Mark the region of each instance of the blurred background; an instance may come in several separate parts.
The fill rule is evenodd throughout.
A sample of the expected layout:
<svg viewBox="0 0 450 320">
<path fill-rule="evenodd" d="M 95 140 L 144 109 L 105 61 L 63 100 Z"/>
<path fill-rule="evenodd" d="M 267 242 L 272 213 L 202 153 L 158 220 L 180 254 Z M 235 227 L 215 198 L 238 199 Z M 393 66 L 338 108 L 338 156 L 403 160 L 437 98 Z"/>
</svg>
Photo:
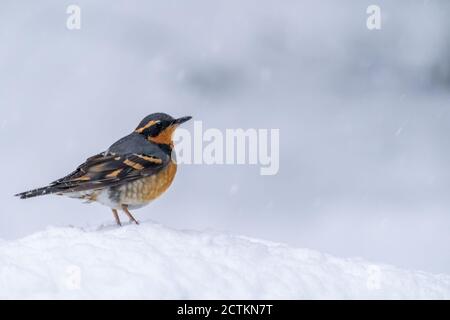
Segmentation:
<svg viewBox="0 0 450 320">
<path fill-rule="evenodd" d="M 68 173 L 88 157 L 106 149 L 114 141 L 132 131 L 145 115 L 160 111 L 176 116 L 192 115 L 195 120 L 203 120 L 203 128 L 280 128 L 280 172 L 274 176 L 260 176 L 258 166 L 185 165 L 180 167 L 172 188 L 160 199 L 135 213 L 138 219 L 155 221 L 174 228 L 219 231 L 266 239 L 318 250 L 344 257 L 358 257 L 411 269 L 450 273 L 450 172 L 450 29 L 448 1 L 363 1 L 264 0 L 190 1 L 13 1 L 3 0 L 0 4 L 0 137 L 2 180 L 0 187 L 0 240 L 16 239 L 53 225 L 83 227 L 114 223 L 109 208 L 55 196 L 20 200 L 12 194 L 44 185 Z M 372 4 L 381 6 L 382 30 L 369 31 L 366 26 L 366 8 Z M 71 3 L 81 7 L 81 30 L 68 30 L 66 9 Z M 192 131 L 192 122 L 184 126 Z"/>
</svg>

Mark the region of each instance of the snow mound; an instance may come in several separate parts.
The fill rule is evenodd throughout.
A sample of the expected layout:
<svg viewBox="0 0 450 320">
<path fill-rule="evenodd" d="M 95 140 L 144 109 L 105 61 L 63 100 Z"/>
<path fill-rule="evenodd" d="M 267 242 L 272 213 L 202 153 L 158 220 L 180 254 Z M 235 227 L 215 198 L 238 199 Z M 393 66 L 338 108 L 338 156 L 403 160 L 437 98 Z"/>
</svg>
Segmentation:
<svg viewBox="0 0 450 320">
<path fill-rule="evenodd" d="M 145 223 L 138 226 L 130 225 L 119 228 L 108 227 L 97 230 L 83 230 L 75 228 L 52 228 L 17 241 L 0 241 L 0 298 L 69 298 L 99 298 L 201 299 L 240 298 L 244 299 L 363 298 L 405 298 L 450 299 L 450 276 L 403 270 L 391 266 L 371 264 L 360 259 L 341 259 L 310 250 L 294 248 L 284 245 L 237 236 L 200 232 L 172 230 L 152 223 Z"/>
</svg>

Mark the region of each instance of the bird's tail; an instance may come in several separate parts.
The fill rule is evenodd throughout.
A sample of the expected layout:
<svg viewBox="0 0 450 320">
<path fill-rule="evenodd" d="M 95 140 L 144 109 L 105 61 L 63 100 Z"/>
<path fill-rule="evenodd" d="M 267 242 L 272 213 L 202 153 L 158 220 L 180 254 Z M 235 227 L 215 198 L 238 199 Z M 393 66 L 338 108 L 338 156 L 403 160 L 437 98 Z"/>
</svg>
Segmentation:
<svg viewBox="0 0 450 320">
<path fill-rule="evenodd" d="M 48 186 L 35 189 L 20 193 L 16 194 L 15 196 L 22 198 L 20 199 L 25 199 L 34 197 L 39 196 L 50 194 L 58 192 L 58 188 L 54 187 L 56 186 Z"/>
</svg>

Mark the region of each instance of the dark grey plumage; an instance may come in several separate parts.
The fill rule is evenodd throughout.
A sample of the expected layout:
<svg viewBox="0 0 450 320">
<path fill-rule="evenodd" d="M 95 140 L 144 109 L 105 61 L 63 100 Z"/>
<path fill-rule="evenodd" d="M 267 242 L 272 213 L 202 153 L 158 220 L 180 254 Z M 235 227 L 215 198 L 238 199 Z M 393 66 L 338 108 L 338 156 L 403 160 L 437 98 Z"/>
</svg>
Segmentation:
<svg viewBox="0 0 450 320">
<path fill-rule="evenodd" d="M 167 161 L 170 154 L 167 154 L 166 150 L 164 150 L 162 146 L 148 141 L 144 135 L 134 132 L 120 139 L 111 145 L 104 154 L 110 154 L 112 153 L 120 155 L 134 153 L 139 154 L 152 155 L 160 158 L 164 161 Z"/>
</svg>

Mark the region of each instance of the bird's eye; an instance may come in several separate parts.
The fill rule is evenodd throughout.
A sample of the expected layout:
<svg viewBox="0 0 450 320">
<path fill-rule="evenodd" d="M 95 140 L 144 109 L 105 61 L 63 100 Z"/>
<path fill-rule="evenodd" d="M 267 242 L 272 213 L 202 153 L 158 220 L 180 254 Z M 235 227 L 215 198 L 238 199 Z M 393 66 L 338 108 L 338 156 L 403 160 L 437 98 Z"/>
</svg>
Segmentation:
<svg viewBox="0 0 450 320">
<path fill-rule="evenodd" d="M 160 122 L 153 124 L 149 129 L 149 130 L 147 134 L 153 137 L 154 137 L 160 134 L 160 133 L 163 129 L 163 126 L 161 122 Z"/>
<path fill-rule="evenodd" d="M 155 124 L 155 128 L 158 132 L 159 131 L 162 129 L 162 125 L 161 122 L 157 122 L 159 123 Z"/>
</svg>

